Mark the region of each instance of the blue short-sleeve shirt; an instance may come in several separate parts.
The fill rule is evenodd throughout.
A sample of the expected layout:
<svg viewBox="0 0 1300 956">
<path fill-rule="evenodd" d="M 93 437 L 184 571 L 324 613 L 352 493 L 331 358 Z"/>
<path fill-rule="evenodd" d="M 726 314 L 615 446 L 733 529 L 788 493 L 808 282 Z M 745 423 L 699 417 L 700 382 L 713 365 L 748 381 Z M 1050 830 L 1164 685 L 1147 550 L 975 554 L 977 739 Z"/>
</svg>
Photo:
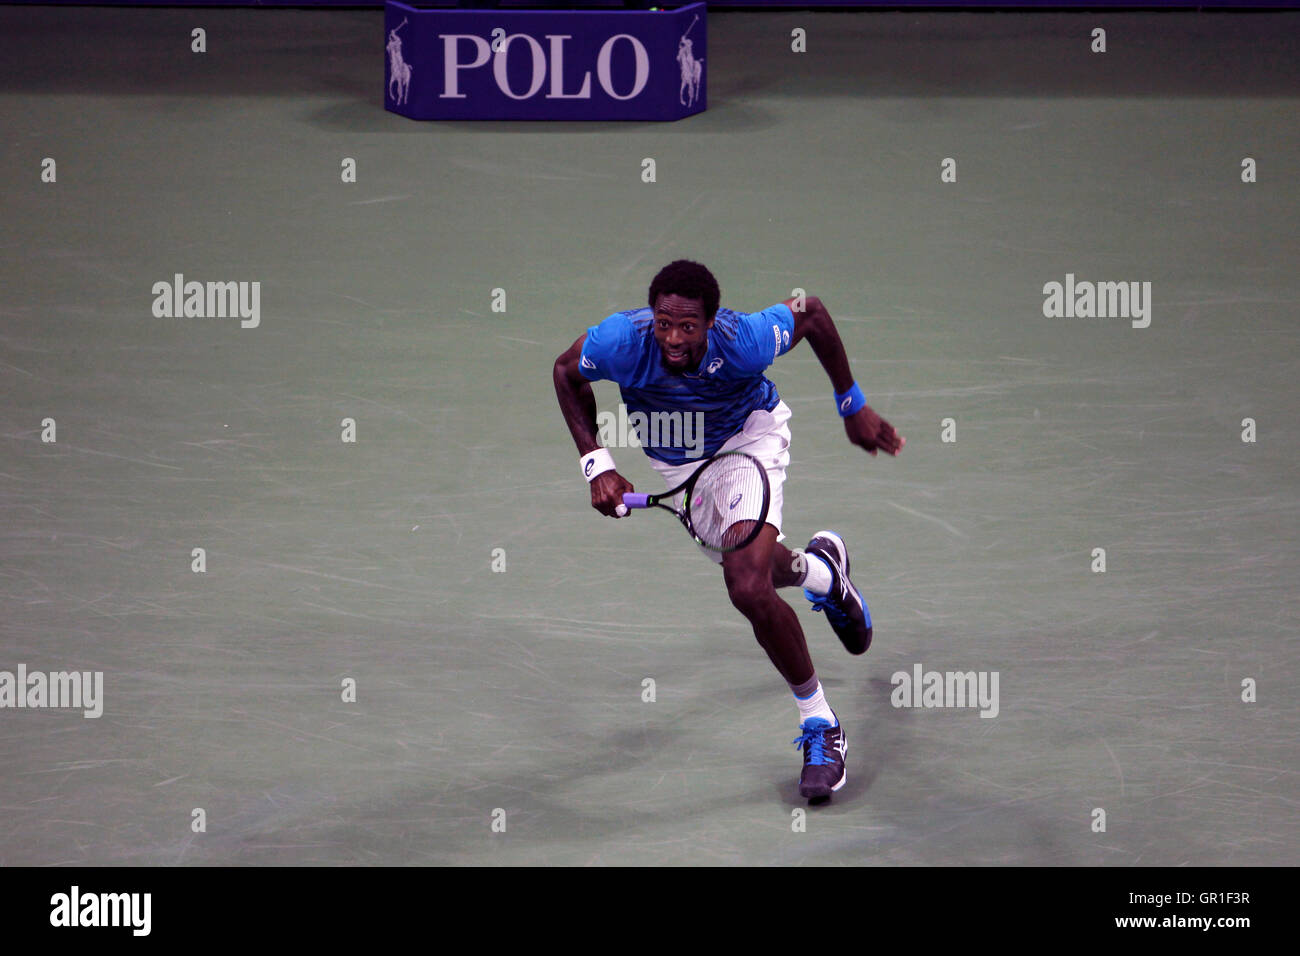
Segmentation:
<svg viewBox="0 0 1300 956">
<path fill-rule="evenodd" d="M 640 437 L 647 455 L 669 464 L 680 464 L 710 456 L 742 428 L 747 417 L 756 409 L 772 410 L 781 399 L 774 384 L 762 374 L 777 357 L 789 350 L 795 317 L 787 305 L 777 304 L 757 313 L 740 313 L 720 307 L 708 335 L 708 349 L 695 373 L 676 373 L 664 368 L 654 333 L 653 311 L 648 307 L 616 313 L 588 330 L 578 367 L 589 381 L 608 380 L 618 383 L 629 417 L 642 432 L 641 421 L 653 427 Z M 703 428 L 702 443 L 692 429 L 697 425 Z"/>
</svg>

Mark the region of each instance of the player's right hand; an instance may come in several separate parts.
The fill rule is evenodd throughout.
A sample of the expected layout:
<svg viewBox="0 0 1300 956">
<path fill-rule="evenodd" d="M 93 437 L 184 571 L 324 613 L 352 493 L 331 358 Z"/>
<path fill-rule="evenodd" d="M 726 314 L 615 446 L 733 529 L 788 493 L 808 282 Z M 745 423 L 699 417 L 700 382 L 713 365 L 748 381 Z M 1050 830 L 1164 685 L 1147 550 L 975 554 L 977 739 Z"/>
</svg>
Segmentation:
<svg viewBox="0 0 1300 956">
<path fill-rule="evenodd" d="M 605 516 L 618 517 L 615 510 L 623 504 L 623 494 L 634 491 L 633 485 L 612 469 L 601 474 L 590 482 L 592 506 Z"/>
</svg>

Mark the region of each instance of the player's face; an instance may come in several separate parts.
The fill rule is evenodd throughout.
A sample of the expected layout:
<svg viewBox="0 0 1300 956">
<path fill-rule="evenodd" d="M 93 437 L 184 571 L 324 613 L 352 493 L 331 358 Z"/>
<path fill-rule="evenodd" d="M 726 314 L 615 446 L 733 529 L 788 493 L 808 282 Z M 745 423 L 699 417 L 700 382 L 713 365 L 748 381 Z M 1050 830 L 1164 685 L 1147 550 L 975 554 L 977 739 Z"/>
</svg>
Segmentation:
<svg viewBox="0 0 1300 956">
<path fill-rule="evenodd" d="M 654 312 L 654 334 L 660 349 L 662 365 L 670 371 L 679 373 L 693 371 L 698 367 L 708 348 L 707 330 L 714 324 L 712 318 L 706 318 L 703 302 L 698 299 L 690 299 L 674 294 L 659 294 Z"/>
</svg>

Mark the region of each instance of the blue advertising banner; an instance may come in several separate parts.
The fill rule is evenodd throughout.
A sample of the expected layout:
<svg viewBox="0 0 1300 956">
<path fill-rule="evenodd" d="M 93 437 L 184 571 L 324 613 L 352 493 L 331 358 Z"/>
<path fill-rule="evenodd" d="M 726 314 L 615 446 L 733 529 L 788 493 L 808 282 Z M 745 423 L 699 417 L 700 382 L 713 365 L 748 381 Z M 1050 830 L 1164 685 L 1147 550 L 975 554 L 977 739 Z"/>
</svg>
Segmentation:
<svg viewBox="0 0 1300 956">
<path fill-rule="evenodd" d="M 385 108 L 416 120 L 615 120 L 672 121 L 706 109 L 706 8 L 704 2 L 663 11 L 548 11 L 419 9 L 391 0 L 385 4 Z"/>
</svg>

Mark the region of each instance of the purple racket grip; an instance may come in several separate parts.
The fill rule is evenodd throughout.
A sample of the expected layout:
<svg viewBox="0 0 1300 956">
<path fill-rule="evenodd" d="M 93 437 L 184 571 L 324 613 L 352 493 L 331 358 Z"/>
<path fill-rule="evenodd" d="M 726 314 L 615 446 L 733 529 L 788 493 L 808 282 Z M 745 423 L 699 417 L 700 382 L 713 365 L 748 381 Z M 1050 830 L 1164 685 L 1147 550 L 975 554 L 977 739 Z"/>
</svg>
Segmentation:
<svg viewBox="0 0 1300 956">
<path fill-rule="evenodd" d="M 649 507 L 649 495 L 641 493 L 626 493 L 622 495 L 623 504 L 630 508 L 645 508 Z"/>
</svg>

